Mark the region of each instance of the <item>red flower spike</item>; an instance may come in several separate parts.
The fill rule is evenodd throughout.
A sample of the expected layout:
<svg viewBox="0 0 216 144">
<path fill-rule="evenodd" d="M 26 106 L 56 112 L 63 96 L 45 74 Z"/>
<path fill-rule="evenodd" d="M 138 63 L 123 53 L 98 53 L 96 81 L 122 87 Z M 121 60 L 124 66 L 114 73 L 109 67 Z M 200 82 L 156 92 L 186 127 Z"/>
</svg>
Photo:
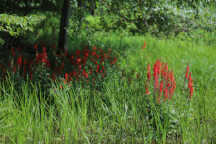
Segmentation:
<svg viewBox="0 0 216 144">
<path fill-rule="evenodd" d="M 65 79 L 68 83 L 69 77 L 68 73 L 65 73 Z"/>
<path fill-rule="evenodd" d="M 171 99 L 173 95 L 174 91 L 174 88 L 172 87 L 170 88 L 169 89 L 169 95 L 168 99 Z"/>
<path fill-rule="evenodd" d="M 142 49 L 145 49 L 146 47 L 146 42 L 144 40 L 144 43 L 142 47 Z"/>
<path fill-rule="evenodd" d="M 25 58 L 23 64 L 26 65 L 28 64 L 28 62 Z"/>
<path fill-rule="evenodd" d="M 168 64 L 167 63 L 165 64 L 164 65 L 161 75 L 162 73 L 162 78 L 166 80 L 167 82 L 168 69 Z"/>
<path fill-rule="evenodd" d="M 98 64 L 97 67 L 96 71 L 98 74 L 100 67 Z"/>
<path fill-rule="evenodd" d="M 97 55 L 96 54 L 96 52 L 94 51 L 90 54 L 93 56 Z"/>
<path fill-rule="evenodd" d="M 117 62 L 117 58 L 116 57 L 112 60 L 114 61 L 111 61 L 111 65 L 115 64 Z"/>
<path fill-rule="evenodd" d="M 33 74 L 31 70 L 30 75 L 30 80 L 34 79 L 33 78 Z"/>
<path fill-rule="evenodd" d="M 161 63 L 160 65 L 160 60 L 157 60 L 154 65 L 154 70 L 153 68 L 154 72 L 154 81 L 155 79 L 158 75 L 159 73 L 160 75 L 160 67 Z"/>
<path fill-rule="evenodd" d="M 188 86 L 189 90 L 193 85 L 192 84 L 191 72 L 190 72 L 188 80 Z"/>
<path fill-rule="evenodd" d="M 82 58 L 77 58 L 76 61 L 77 64 L 80 64 L 82 60 L 80 59 Z"/>
<path fill-rule="evenodd" d="M 160 60 L 157 60 L 156 64 L 157 62 L 157 74 L 159 75 L 160 74 L 161 64 Z"/>
<path fill-rule="evenodd" d="M 17 60 L 17 64 L 19 65 L 20 68 L 22 65 L 22 56 L 19 56 Z"/>
<path fill-rule="evenodd" d="M 155 77 L 154 86 L 154 88 L 157 89 L 159 88 L 159 79 L 157 74 Z"/>
<path fill-rule="evenodd" d="M 192 86 L 190 89 L 190 100 L 192 98 L 194 90 Z"/>
<path fill-rule="evenodd" d="M 80 56 L 80 52 L 81 54 L 80 50 L 76 50 L 75 54 L 77 55 L 75 56 Z"/>
<path fill-rule="evenodd" d="M 163 80 L 161 80 L 160 83 L 159 96 L 162 96 L 163 88 Z"/>
<path fill-rule="evenodd" d="M 147 85 L 146 84 L 145 90 L 145 94 L 148 95 L 150 94 L 150 92 Z"/>
<path fill-rule="evenodd" d="M 86 78 L 88 78 L 88 73 L 84 70 L 83 69 L 82 75 Z"/>
<path fill-rule="evenodd" d="M 150 64 L 148 64 L 147 69 L 147 78 L 149 82 L 151 79 L 151 68 Z"/>
<path fill-rule="evenodd" d="M 95 52 L 97 50 L 96 46 L 95 46 L 92 48 Z"/>
<path fill-rule="evenodd" d="M 43 53 L 46 53 L 47 52 L 46 47 L 41 48 L 43 49 Z"/>
<path fill-rule="evenodd" d="M 168 99 L 168 88 L 167 86 L 164 90 L 164 100 Z"/>
<path fill-rule="evenodd" d="M 34 50 L 37 51 L 38 49 L 38 45 L 36 44 L 34 44 Z"/>
<path fill-rule="evenodd" d="M 189 65 L 187 65 L 185 76 L 186 79 L 188 79 L 188 75 L 190 67 L 189 69 Z"/>
</svg>

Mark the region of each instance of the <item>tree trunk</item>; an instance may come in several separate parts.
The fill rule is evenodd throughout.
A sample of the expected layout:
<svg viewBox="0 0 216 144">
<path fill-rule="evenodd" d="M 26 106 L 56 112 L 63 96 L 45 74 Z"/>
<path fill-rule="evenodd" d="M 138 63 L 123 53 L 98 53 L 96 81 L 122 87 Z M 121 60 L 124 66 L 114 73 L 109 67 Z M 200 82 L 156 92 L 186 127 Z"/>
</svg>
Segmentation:
<svg viewBox="0 0 216 144">
<path fill-rule="evenodd" d="M 57 53 L 59 54 L 60 52 L 66 50 L 64 49 L 68 49 L 67 36 L 67 31 L 66 29 L 68 25 L 69 18 L 69 14 L 70 0 L 64 0 L 63 6 L 62 9 L 61 19 L 60 30 L 59 37 L 58 48 Z"/>
</svg>

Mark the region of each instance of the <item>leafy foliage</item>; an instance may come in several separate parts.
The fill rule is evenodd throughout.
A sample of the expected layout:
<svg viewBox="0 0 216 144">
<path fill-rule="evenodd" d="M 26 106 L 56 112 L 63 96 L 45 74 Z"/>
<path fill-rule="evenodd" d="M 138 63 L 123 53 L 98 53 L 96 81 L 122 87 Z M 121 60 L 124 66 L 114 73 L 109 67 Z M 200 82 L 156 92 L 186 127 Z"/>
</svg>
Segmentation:
<svg viewBox="0 0 216 144">
<path fill-rule="evenodd" d="M 42 21 L 46 19 L 45 15 L 36 15 L 34 14 L 22 17 L 21 16 L 13 15 L 4 14 L 0 14 L 0 32 L 4 32 L 8 33 L 12 36 L 18 37 L 16 36 L 22 36 L 26 34 L 28 32 L 32 32 L 34 31 L 34 27 L 38 26 Z"/>
</svg>

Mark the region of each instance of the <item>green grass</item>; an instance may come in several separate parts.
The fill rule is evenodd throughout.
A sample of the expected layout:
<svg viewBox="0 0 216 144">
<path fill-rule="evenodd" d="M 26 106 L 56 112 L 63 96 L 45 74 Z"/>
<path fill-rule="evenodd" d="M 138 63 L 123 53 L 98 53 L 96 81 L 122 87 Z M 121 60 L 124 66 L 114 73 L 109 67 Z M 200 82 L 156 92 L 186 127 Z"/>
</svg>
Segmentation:
<svg viewBox="0 0 216 144">
<path fill-rule="evenodd" d="M 211 33 L 204 33 L 200 39 L 198 33 L 194 33 L 194 38 L 185 37 L 183 34 L 177 37 L 173 37 L 168 39 L 162 38 L 155 38 L 149 35 L 143 36 L 120 36 L 117 34 L 103 34 L 97 33 L 91 40 L 91 44 L 104 48 L 112 48 L 118 56 L 118 61 L 119 69 L 124 69 L 127 76 L 123 77 L 119 71 L 110 74 L 109 78 L 99 84 L 103 87 L 98 90 L 87 86 L 82 88 L 79 84 L 70 87 L 65 85 L 63 90 L 59 88 L 59 83 L 53 83 L 51 87 L 46 94 L 52 96 L 52 104 L 48 104 L 42 97 L 45 92 L 30 82 L 20 82 L 21 89 L 16 89 L 16 83 L 10 78 L 6 81 L 0 82 L 0 142 L 5 143 L 113 143 L 192 143 L 196 144 L 201 143 L 216 143 L 216 96 L 216 72 L 215 55 L 216 51 L 215 36 Z M 169 64 L 169 68 L 173 70 L 176 78 L 177 88 L 172 100 L 159 104 L 155 104 L 152 95 L 145 95 L 145 79 L 147 64 L 153 65 L 158 58 Z M 187 100 L 188 92 L 182 91 L 184 80 L 184 74 L 188 63 L 191 69 L 194 82 L 195 92 L 192 100 Z M 140 49 L 146 40 L 146 49 Z M 140 73 L 141 79 L 136 79 L 136 73 Z M 127 80 L 128 76 L 133 80 L 130 84 Z"/>
</svg>

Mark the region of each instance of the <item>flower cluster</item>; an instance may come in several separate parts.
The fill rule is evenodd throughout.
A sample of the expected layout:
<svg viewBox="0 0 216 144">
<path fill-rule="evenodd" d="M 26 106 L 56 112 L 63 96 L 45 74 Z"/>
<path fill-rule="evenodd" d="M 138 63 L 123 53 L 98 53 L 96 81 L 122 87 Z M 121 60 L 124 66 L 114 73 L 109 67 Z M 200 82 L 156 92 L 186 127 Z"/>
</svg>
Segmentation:
<svg viewBox="0 0 216 144">
<path fill-rule="evenodd" d="M 106 51 L 102 49 L 95 46 L 90 49 L 87 45 L 85 48 L 73 51 L 70 53 L 67 51 L 62 52 L 61 54 L 57 54 L 53 53 L 53 49 L 48 50 L 45 46 L 40 46 L 36 44 L 34 46 L 34 56 L 24 55 L 20 49 L 11 48 L 10 54 L 9 65 L 9 71 L 12 71 L 14 73 L 19 74 L 25 78 L 29 76 L 30 80 L 33 80 L 33 76 L 38 74 L 36 70 L 40 65 L 45 69 L 49 69 L 49 73 L 48 75 L 52 80 L 56 80 L 57 76 L 64 77 L 65 82 L 67 83 L 73 80 L 94 80 L 98 77 L 104 78 L 106 76 L 107 68 L 113 66 L 117 62 L 117 58 L 112 56 L 112 49 L 106 50 Z"/>
<path fill-rule="evenodd" d="M 194 90 L 193 85 L 193 81 L 191 76 L 192 74 L 190 71 L 189 73 L 190 69 L 189 64 L 186 69 L 185 77 L 185 81 L 186 79 L 188 81 L 188 85 L 187 88 L 188 88 L 190 93 L 189 98 L 191 99 L 193 95 Z"/>
<path fill-rule="evenodd" d="M 151 80 L 151 68 L 150 64 L 148 64 L 147 69 L 147 79 L 145 87 L 145 92 L 148 96 L 150 93 L 150 91 L 149 90 L 151 82 L 153 81 L 153 91 L 155 96 L 157 96 L 157 100 L 159 104 L 163 95 L 164 96 L 164 100 L 171 99 L 173 95 L 176 88 L 176 83 L 173 71 L 168 69 L 168 64 L 166 63 L 164 63 L 159 60 L 157 60 L 154 65 L 153 68 L 153 80 Z"/>
</svg>

